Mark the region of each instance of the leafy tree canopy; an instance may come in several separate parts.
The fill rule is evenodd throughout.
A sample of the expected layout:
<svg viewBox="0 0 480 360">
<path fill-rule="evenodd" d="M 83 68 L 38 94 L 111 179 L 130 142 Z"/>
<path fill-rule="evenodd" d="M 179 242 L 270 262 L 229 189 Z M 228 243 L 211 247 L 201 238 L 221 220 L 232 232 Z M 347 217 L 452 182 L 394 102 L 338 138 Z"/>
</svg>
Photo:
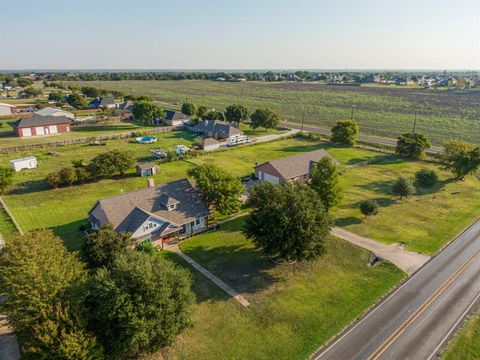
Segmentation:
<svg viewBox="0 0 480 360">
<path fill-rule="evenodd" d="M 163 347 L 172 344 L 178 334 L 191 324 L 190 318 L 194 300 L 194 296 L 191 290 L 192 283 L 189 273 L 185 270 L 176 266 L 158 254 L 152 255 L 144 252 L 128 251 L 115 259 L 110 269 L 100 268 L 90 282 L 88 298 L 88 303 L 90 310 L 92 326 L 104 344 L 108 354 L 115 358 L 137 357 L 139 353 L 156 351 Z"/>
<path fill-rule="evenodd" d="M 103 359 L 103 350 L 97 343 L 95 336 L 88 331 L 86 321 L 87 316 L 84 304 L 84 298 L 87 275 L 82 264 L 73 253 L 68 252 L 60 239 L 47 230 L 37 230 L 23 235 L 17 235 L 10 238 L 0 258 L 1 287 L 7 298 L 3 306 L 8 315 L 10 324 L 14 327 L 26 358 L 39 359 Z"/>
<path fill-rule="evenodd" d="M 339 186 L 338 172 L 335 164 L 330 157 L 324 157 L 315 164 L 310 175 L 310 185 L 318 194 L 326 210 L 328 211 L 333 207 L 338 204 L 341 198 L 341 190 Z"/>
<path fill-rule="evenodd" d="M 244 232 L 247 237 L 251 238 L 254 244 L 266 254 L 274 258 L 292 261 L 314 258 L 324 252 L 324 240 L 328 235 L 331 224 L 331 219 L 317 193 L 307 185 L 286 183 L 279 185 L 274 185 L 268 182 L 263 182 L 253 188 L 247 204 L 253 208 L 245 223 Z"/>
<path fill-rule="evenodd" d="M 208 108 L 206 106 L 202 105 L 200 105 L 197 110 L 197 114 L 198 118 L 203 119 L 205 119 L 208 113 Z"/>
<path fill-rule="evenodd" d="M 424 157 L 425 150 L 431 146 L 430 142 L 423 134 L 413 133 L 406 133 L 399 136 L 397 140 L 396 153 L 402 156 L 417 159 Z"/>
<path fill-rule="evenodd" d="M 415 178 L 418 183 L 422 186 L 426 187 L 430 187 L 434 185 L 438 180 L 438 176 L 434 169 L 419 169 L 415 174 Z"/>
<path fill-rule="evenodd" d="M 214 120 L 225 120 L 224 115 L 222 112 L 216 111 L 209 111 L 203 119 Z"/>
<path fill-rule="evenodd" d="M 363 215 L 365 215 L 365 217 L 374 215 L 378 214 L 378 205 L 376 201 L 372 199 L 367 199 L 369 200 L 365 200 L 360 203 L 360 210 Z"/>
<path fill-rule="evenodd" d="M 138 101 L 134 103 L 132 110 L 133 116 L 134 114 L 135 119 L 141 122 L 145 125 L 155 125 L 158 120 L 165 117 L 165 111 L 151 101 L 144 100 Z"/>
<path fill-rule="evenodd" d="M 336 125 L 331 129 L 332 134 L 331 137 L 331 141 L 335 143 L 349 145 L 354 145 L 356 141 L 359 131 L 359 126 L 355 121 L 351 120 L 345 121 L 337 121 Z"/>
<path fill-rule="evenodd" d="M 112 150 L 107 152 L 99 154 L 93 158 L 86 168 L 90 173 L 94 179 L 101 177 L 109 177 L 115 175 L 124 175 L 126 171 L 134 165 L 134 161 L 132 156 L 129 152 L 118 150 Z"/>
<path fill-rule="evenodd" d="M 77 92 L 74 91 L 73 93 L 69 94 L 66 98 L 67 103 L 71 105 L 73 107 L 77 109 L 83 109 L 87 107 L 88 105 L 85 97 L 81 93 Z"/>
<path fill-rule="evenodd" d="M 392 187 L 392 190 L 393 194 L 400 196 L 401 200 L 405 197 L 409 197 L 415 193 L 415 189 L 411 181 L 406 178 L 402 176 L 400 176 L 394 183 Z"/>
<path fill-rule="evenodd" d="M 98 229 L 92 231 L 86 235 L 83 250 L 84 258 L 91 268 L 110 267 L 117 256 L 126 252 L 131 242 L 131 234 L 127 233 L 117 233 L 109 222 L 108 223 L 103 225 Z"/>
<path fill-rule="evenodd" d="M 198 187 L 200 190 L 204 201 L 207 206 L 216 210 L 223 214 L 230 214 L 237 210 L 240 206 L 239 198 L 243 190 L 243 187 L 240 181 L 220 167 L 213 164 L 205 164 L 189 169 L 188 175 L 194 178 Z"/>
<path fill-rule="evenodd" d="M 225 118 L 228 122 L 237 124 L 237 127 L 241 122 L 245 122 L 248 118 L 249 116 L 249 112 L 248 110 L 245 106 L 238 104 L 232 104 L 226 108 L 225 114 Z"/>
<path fill-rule="evenodd" d="M 444 168 L 451 171 L 456 180 L 464 180 L 467 175 L 475 173 L 480 167 L 480 147 L 475 147 L 471 144 L 460 140 L 446 142 L 444 145 L 445 152 L 441 159 L 444 165 Z"/>
<path fill-rule="evenodd" d="M 253 129 L 261 127 L 265 128 L 266 132 L 270 128 L 276 128 L 279 123 L 279 115 L 275 112 L 266 108 L 258 109 L 253 112 L 250 117 L 251 121 L 251 126 Z"/>
<path fill-rule="evenodd" d="M 189 116 L 193 116 L 197 114 L 197 109 L 196 105 L 192 103 L 186 102 L 187 103 L 183 103 L 181 108 L 181 112 Z"/>
</svg>

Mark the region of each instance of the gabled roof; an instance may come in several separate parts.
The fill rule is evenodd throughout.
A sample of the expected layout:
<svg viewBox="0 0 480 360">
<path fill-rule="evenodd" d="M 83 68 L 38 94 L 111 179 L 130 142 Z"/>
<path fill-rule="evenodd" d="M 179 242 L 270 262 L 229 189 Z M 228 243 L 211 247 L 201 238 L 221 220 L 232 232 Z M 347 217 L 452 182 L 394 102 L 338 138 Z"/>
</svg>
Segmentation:
<svg viewBox="0 0 480 360">
<path fill-rule="evenodd" d="M 209 146 L 219 144 L 220 142 L 213 138 L 209 137 L 210 138 L 204 138 L 203 142 L 203 146 Z"/>
<path fill-rule="evenodd" d="M 272 160 L 256 166 L 255 168 L 261 171 L 278 177 L 286 180 L 308 174 L 310 171 L 313 163 L 317 162 L 324 157 L 330 157 L 337 166 L 340 163 L 323 149 L 318 150 L 312 151 L 288 157 Z"/>
<path fill-rule="evenodd" d="M 121 110 L 132 110 L 134 103 L 130 99 L 119 104 L 118 107 Z"/>
<path fill-rule="evenodd" d="M 181 112 L 169 110 L 166 110 L 166 114 L 165 119 L 168 120 L 187 120 L 191 119 L 191 117 Z"/>
<path fill-rule="evenodd" d="M 182 179 L 177 181 L 161 184 L 155 187 L 147 187 L 132 192 L 98 200 L 92 209 L 90 210 L 89 215 L 94 217 L 102 224 L 111 222 L 116 231 L 124 231 L 133 232 L 151 216 L 174 225 L 179 226 L 209 215 L 209 211 L 203 202 L 201 196 L 187 179 Z M 165 205 L 165 201 L 168 205 L 171 201 L 176 201 L 177 205 L 175 209 L 169 211 Z"/>
<path fill-rule="evenodd" d="M 114 99 L 110 98 L 96 98 L 91 101 L 90 101 L 89 105 L 99 106 L 114 105 L 115 103 Z"/>
<path fill-rule="evenodd" d="M 22 128 L 25 127 L 43 126 L 63 124 L 69 124 L 73 121 L 71 119 L 65 116 L 53 116 L 51 115 L 47 116 L 43 116 L 35 114 L 31 117 L 27 118 L 23 118 L 11 123 L 10 124 L 14 127 Z"/>
<path fill-rule="evenodd" d="M 218 120 L 205 120 L 195 125 L 195 130 L 201 132 L 209 132 L 218 134 L 224 137 L 228 137 L 239 134 L 243 134 L 243 132 L 226 122 Z"/>
<path fill-rule="evenodd" d="M 135 167 L 140 170 L 144 170 L 154 168 L 156 167 L 155 163 L 141 163 L 143 164 L 139 164 Z"/>
<path fill-rule="evenodd" d="M 178 200 L 172 197 L 165 194 L 162 194 L 159 199 L 160 203 L 165 206 L 173 205 L 174 204 L 178 204 L 179 202 Z"/>
<path fill-rule="evenodd" d="M 66 111 L 62 109 L 49 107 L 45 107 L 45 108 L 39 110 L 35 112 L 35 114 L 43 116 L 48 116 L 54 114 L 58 112 L 66 112 Z"/>
</svg>

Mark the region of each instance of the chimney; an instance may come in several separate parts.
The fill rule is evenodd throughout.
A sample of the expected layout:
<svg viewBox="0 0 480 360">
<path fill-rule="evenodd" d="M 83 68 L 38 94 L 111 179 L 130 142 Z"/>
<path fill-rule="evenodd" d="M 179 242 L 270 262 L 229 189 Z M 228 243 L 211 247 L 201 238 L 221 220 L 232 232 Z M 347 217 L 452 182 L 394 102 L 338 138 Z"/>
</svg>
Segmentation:
<svg viewBox="0 0 480 360">
<path fill-rule="evenodd" d="M 151 188 L 154 187 L 155 187 L 154 179 L 152 178 L 148 178 L 147 181 L 147 187 Z"/>
</svg>

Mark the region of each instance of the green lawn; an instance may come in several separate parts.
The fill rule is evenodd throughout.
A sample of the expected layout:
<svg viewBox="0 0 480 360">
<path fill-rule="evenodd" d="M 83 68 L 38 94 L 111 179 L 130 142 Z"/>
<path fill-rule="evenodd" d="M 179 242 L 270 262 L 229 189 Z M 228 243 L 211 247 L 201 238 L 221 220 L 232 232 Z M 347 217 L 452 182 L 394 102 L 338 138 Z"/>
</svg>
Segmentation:
<svg viewBox="0 0 480 360">
<path fill-rule="evenodd" d="M 279 83 L 259 82 L 236 83 L 194 80 L 182 81 L 100 81 L 72 82 L 81 85 L 94 86 L 105 89 L 119 90 L 136 95 L 144 95 L 151 96 L 163 106 L 178 106 L 180 100 L 188 96 L 189 101 L 222 110 L 228 105 L 239 102 L 250 110 L 263 107 L 272 108 L 289 121 L 300 122 L 306 109 L 305 123 L 322 127 L 329 128 L 337 121 L 350 118 L 353 105 L 355 119 L 359 122 L 362 132 L 381 136 L 396 137 L 403 132 L 411 131 L 415 114 L 418 114 L 417 130 L 426 133 L 436 144 L 452 138 L 461 138 L 478 143 L 480 138 L 480 97 L 478 91 L 439 90 L 401 87 L 357 86 L 335 86 L 313 83 L 299 83 L 283 82 Z"/>
<path fill-rule="evenodd" d="M 136 123 L 130 122 L 101 123 L 90 125 L 82 125 L 72 126 L 70 133 L 61 134 L 49 136 L 45 136 L 30 138 L 20 138 L 14 135 L 13 129 L 9 124 L 13 120 L 2 120 L 0 123 L 3 124 L 0 128 L 0 148 L 2 147 L 19 146 L 27 144 L 40 144 L 65 140 L 68 139 L 90 137 L 96 137 L 102 135 L 121 133 L 151 129 L 153 127 L 146 127 Z"/>
<path fill-rule="evenodd" d="M 407 249 L 433 255 L 444 245 L 465 227 L 477 219 L 480 212 L 480 181 L 474 177 L 470 177 L 464 182 L 451 180 L 451 174 L 430 163 L 420 161 L 414 162 L 402 160 L 392 155 L 381 157 L 377 163 L 351 167 L 341 176 L 341 186 L 345 189 L 343 201 L 335 213 L 337 225 L 341 226 L 355 233 L 369 237 L 387 243 L 405 243 Z M 421 168 L 434 168 L 439 175 L 440 179 L 439 183 L 431 189 L 416 186 L 417 194 L 409 199 L 401 200 L 391 194 L 391 185 L 400 174 L 414 180 L 414 173 Z M 374 199 L 380 204 L 379 215 L 364 219 L 358 208 L 359 202 L 369 198 Z"/>
<path fill-rule="evenodd" d="M 442 355 L 442 360 L 456 360 L 460 359 L 465 360 L 476 360 L 480 359 L 480 313 L 478 313 L 468 320 L 455 336 L 444 351 Z"/>
<path fill-rule="evenodd" d="M 155 178 L 156 184 L 184 178 L 189 168 L 198 164 L 213 163 L 240 177 L 252 174 L 254 165 L 273 159 L 322 148 L 327 150 L 342 163 L 341 183 L 344 195 L 342 202 L 334 214 L 338 225 L 351 231 L 387 243 L 404 242 L 409 249 L 433 255 L 463 228 L 475 220 L 480 210 L 480 182 L 472 177 L 463 182 L 450 182 L 448 173 L 438 169 L 441 181 L 434 189 L 418 189 L 418 194 L 410 199 L 401 201 L 392 196 L 390 190 L 391 184 L 400 173 L 413 178 L 415 171 L 423 167 L 435 167 L 431 163 L 403 161 L 391 155 L 386 155 L 359 148 L 343 147 L 301 139 L 290 138 L 271 142 L 208 153 L 189 160 L 158 164 L 160 169 Z M 132 168 L 124 178 L 106 179 L 93 183 L 68 188 L 52 189 L 48 188 L 43 178 L 50 172 L 68 164 L 74 159 L 83 159 L 87 161 L 98 153 L 111 149 L 125 149 L 131 151 L 138 161 L 151 161 L 149 150 L 155 147 L 173 149 L 176 144 L 192 144 L 192 135 L 187 132 L 173 132 L 160 135 L 157 144 L 145 145 L 130 143 L 125 140 L 111 140 L 106 147 L 93 147 L 86 145 L 78 145 L 55 148 L 59 155 L 47 155 L 48 149 L 5 155 L 0 155 L 0 165 L 7 166 L 10 159 L 26 155 L 36 155 L 39 161 L 39 168 L 18 173 L 15 179 L 15 190 L 3 198 L 23 229 L 30 230 L 43 227 L 52 229 L 65 240 L 68 247 L 72 249 L 78 248 L 82 241 L 80 226 L 85 223 L 87 212 L 97 199 L 144 187 L 145 180 L 134 175 Z M 357 203 L 366 198 L 375 198 L 381 206 L 379 214 L 366 220 L 361 216 Z M 364 164 L 374 157 L 377 163 Z"/>
<path fill-rule="evenodd" d="M 317 260 L 293 266 L 277 266 L 266 260 L 240 232 L 243 218 L 222 225 L 219 230 L 192 238 L 181 244 L 182 250 L 243 294 L 251 303 L 250 307 L 244 308 L 224 294 L 212 291 L 211 285 L 198 281 L 198 274 L 193 270 L 195 277 L 194 289 L 197 294 L 197 304 L 193 319 L 194 326 L 183 333 L 173 346 L 165 351 L 149 358 L 160 359 L 304 359 L 366 310 L 404 277 L 403 273 L 388 263 L 372 268 L 367 267 L 370 254 L 334 238 L 327 239 L 327 253 Z"/>
</svg>

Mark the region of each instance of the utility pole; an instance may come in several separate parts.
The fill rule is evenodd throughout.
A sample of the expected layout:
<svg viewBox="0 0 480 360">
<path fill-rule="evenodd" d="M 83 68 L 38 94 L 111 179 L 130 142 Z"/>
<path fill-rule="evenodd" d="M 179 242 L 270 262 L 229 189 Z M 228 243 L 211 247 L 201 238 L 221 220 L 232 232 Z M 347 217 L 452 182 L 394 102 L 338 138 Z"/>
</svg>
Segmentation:
<svg viewBox="0 0 480 360">
<path fill-rule="evenodd" d="M 351 105 L 351 121 L 353 121 L 354 106 L 355 105 Z"/>
<path fill-rule="evenodd" d="M 417 113 L 415 113 L 415 115 L 413 127 L 413 134 L 417 133 L 416 132 L 417 122 Z"/>
<path fill-rule="evenodd" d="M 306 110 L 304 106 L 304 108 L 302 120 L 301 127 L 301 132 L 303 132 L 304 123 L 306 115 Z"/>
</svg>

